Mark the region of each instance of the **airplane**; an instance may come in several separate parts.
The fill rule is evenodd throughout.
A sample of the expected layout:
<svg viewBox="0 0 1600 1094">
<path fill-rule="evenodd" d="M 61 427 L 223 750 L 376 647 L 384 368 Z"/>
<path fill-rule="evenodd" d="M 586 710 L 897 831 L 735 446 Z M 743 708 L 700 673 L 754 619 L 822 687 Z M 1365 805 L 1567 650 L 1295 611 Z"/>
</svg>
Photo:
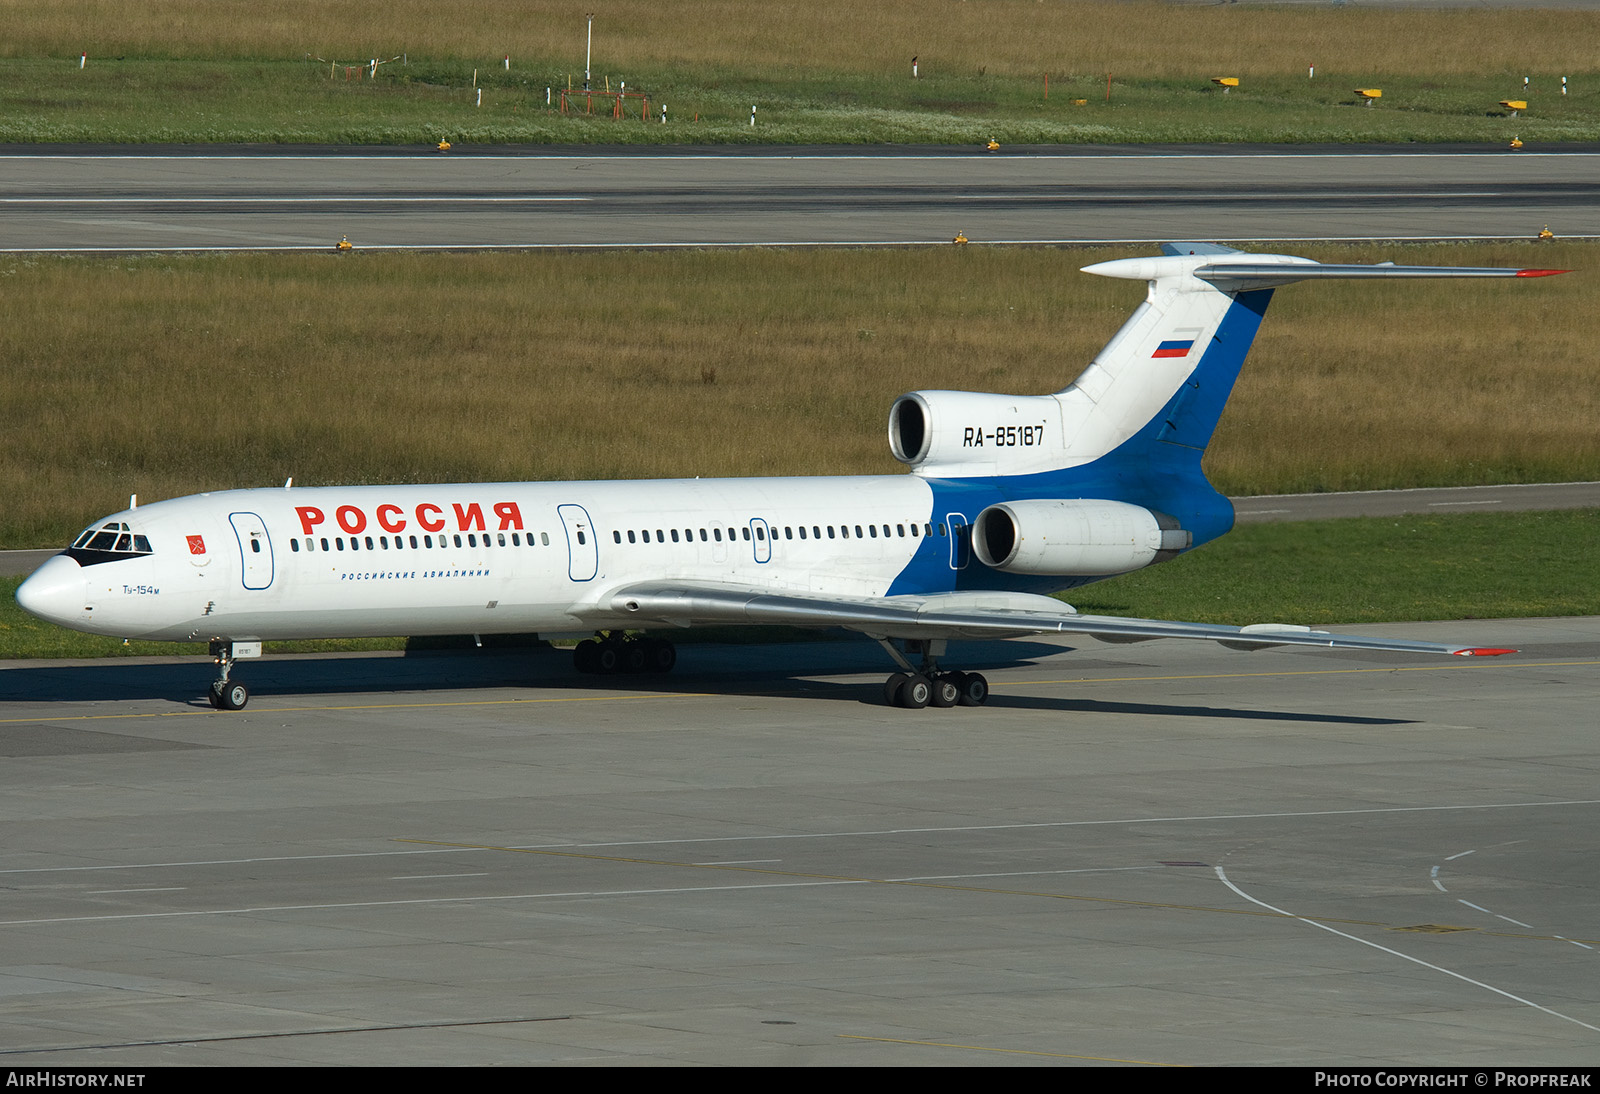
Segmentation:
<svg viewBox="0 0 1600 1094">
<path fill-rule="evenodd" d="M 1186 637 L 1246 650 L 1281 645 L 1468 656 L 1498 655 L 1512 650 L 1346 635 L 1273 622 L 1240 627 L 1082 614 L 1050 594 L 1173 559 L 1231 530 L 1234 508 L 1202 475 L 1201 459 L 1275 289 L 1305 280 L 1547 276 L 1560 270 L 1334 264 L 1201 243 L 1168 243 L 1158 255 L 1104 261 L 1082 268 L 1088 274 L 1148 282 L 1147 298 L 1090 364 L 1063 391 L 1033 396 L 930 390 L 902 394 L 889 409 L 889 445 L 910 473 L 895 476 L 369 486 L 228 490 L 139 505 L 96 521 L 20 585 L 16 600 L 31 614 L 72 629 L 127 638 L 207 642 L 218 671 L 208 696 L 218 710 L 243 710 L 250 690 L 230 675 L 237 659 L 259 656 L 263 640 L 536 632 L 548 638 L 584 637 L 574 651 L 575 669 L 587 673 L 670 671 L 677 659 L 673 642 L 648 631 L 717 624 L 846 628 L 877 640 L 898 668 L 883 684 L 886 702 L 906 708 L 980 706 L 989 696 L 984 675 L 941 666 L 949 639 L 1077 633 L 1112 643 Z"/>
</svg>

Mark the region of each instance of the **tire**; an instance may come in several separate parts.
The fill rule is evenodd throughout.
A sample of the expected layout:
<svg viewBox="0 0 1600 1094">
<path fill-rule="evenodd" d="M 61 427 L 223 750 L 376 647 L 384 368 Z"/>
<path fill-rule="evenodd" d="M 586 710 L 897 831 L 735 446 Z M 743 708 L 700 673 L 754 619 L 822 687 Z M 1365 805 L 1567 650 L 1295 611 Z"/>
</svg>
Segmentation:
<svg viewBox="0 0 1600 1094">
<path fill-rule="evenodd" d="M 884 696 L 886 704 L 890 706 L 900 706 L 899 696 L 900 690 L 903 684 L 911 678 L 907 673 L 896 673 L 888 678 L 884 685 Z"/>
<path fill-rule="evenodd" d="M 650 639 L 647 648 L 648 671 L 659 674 L 671 672 L 675 666 L 677 657 L 675 646 L 670 640 L 662 639 Z"/>
<path fill-rule="evenodd" d="M 573 652 L 574 666 L 577 672 L 584 674 L 592 674 L 598 671 L 597 666 L 597 656 L 599 643 L 592 639 L 588 639 L 578 643 Z"/>
<path fill-rule="evenodd" d="M 989 689 L 986 678 L 976 673 L 962 674 L 964 678 L 960 686 L 961 694 L 959 702 L 965 706 L 980 706 L 985 704 L 989 695 Z"/>
<path fill-rule="evenodd" d="M 220 709 L 231 711 L 238 711 L 244 709 L 249 699 L 249 692 L 246 686 L 241 683 L 231 682 L 220 690 Z"/>
<path fill-rule="evenodd" d="M 619 670 L 620 662 L 620 652 L 616 643 L 605 642 L 597 644 L 594 672 L 605 675 L 615 674 Z"/>
<path fill-rule="evenodd" d="M 931 705 L 937 708 L 946 709 L 954 707 L 960 702 L 962 690 L 958 681 L 954 678 L 956 674 L 941 674 L 933 679 L 932 686 Z"/>
<path fill-rule="evenodd" d="M 211 684 L 208 690 L 207 697 L 210 704 L 213 708 L 219 710 L 223 709 L 222 704 L 222 695 L 223 683 L 219 680 L 214 680 Z"/>
<path fill-rule="evenodd" d="M 648 669 L 650 660 L 649 651 L 645 642 L 640 640 L 625 642 L 620 651 L 620 665 L 621 671 L 631 674 L 643 673 Z"/>
<path fill-rule="evenodd" d="M 924 709 L 929 703 L 933 694 L 933 683 L 925 676 L 919 674 L 909 677 L 902 685 L 899 692 L 899 705 L 908 709 Z"/>
</svg>

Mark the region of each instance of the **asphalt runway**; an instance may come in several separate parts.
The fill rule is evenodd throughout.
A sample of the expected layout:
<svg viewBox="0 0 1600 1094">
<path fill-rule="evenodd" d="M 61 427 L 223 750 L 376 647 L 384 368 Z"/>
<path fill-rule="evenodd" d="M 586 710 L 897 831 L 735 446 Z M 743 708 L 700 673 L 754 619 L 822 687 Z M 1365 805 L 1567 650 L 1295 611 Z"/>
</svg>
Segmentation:
<svg viewBox="0 0 1600 1094">
<path fill-rule="evenodd" d="M 345 235 L 359 248 L 911 244 L 945 242 L 962 233 L 975 242 L 1483 238 L 1533 238 L 1546 223 L 1561 237 L 1600 236 L 1600 150 L 1587 146 L 1548 149 L 1450 146 L 1074 148 L 1051 146 L 1003 150 L 778 148 L 645 150 L 463 149 L 442 155 L 430 149 L 13 149 L 0 156 L 0 250 L 90 250 L 331 248 Z"/>
<path fill-rule="evenodd" d="M 1374 626 L 1374 632 L 1522 647 L 1496 660 L 1226 651 L 1199 642 L 1069 648 L 1031 641 L 964 645 L 953 657 L 988 672 L 995 693 L 988 708 L 912 712 L 881 706 L 882 655 L 869 642 L 685 647 L 675 676 L 580 683 L 552 651 L 278 657 L 240 666 L 256 697 L 242 714 L 215 713 L 200 698 L 210 669 L 201 659 L 0 664 L 5 961 L 0 970 L 0 1056 L 6 1065 L 687 1063 L 712 1064 L 1592 1064 L 1600 1051 L 1600 870 L 1596 870 L 1600 618 Z"/>
</svg>

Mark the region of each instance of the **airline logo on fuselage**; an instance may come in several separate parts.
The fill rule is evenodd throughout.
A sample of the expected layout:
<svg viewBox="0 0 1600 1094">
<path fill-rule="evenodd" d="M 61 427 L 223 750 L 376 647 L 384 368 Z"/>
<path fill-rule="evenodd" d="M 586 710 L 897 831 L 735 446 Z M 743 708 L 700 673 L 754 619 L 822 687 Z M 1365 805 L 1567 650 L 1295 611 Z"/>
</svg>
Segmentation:
<svg viewBox="0 0 1600 1094">
<path fill-rule="evenodd" d="M 523 530 L 524 526 L 518 503 L 506 501 L 491 504 L 487 518 L 482 503 L 450 503 L 448 507 L 432 503 L 422 503 L 408 509 L 396 504 L 379 504 L 369 514 L 363 507 L 345 504 L 333 508 L 332 520 L 346 534 L 359 534 L 374 526 L 389 533 L 404 532 L 407 528 L 436 533 L 452 526 L 455 531 L 487 531 L 487 521 L 496 521 L 498 531 Z M 321 507 L 295 506 L 302 534 L 308 536 L 333 530 L 325 526 L 330 518 Z"/>
</svg>

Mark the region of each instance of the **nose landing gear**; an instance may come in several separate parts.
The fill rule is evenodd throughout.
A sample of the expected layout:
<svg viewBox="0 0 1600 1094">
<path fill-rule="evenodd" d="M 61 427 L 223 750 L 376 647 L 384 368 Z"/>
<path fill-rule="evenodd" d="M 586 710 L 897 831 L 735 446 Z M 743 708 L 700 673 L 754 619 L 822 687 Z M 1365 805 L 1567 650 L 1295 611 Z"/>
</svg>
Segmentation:
<svg viewBox="0 0 1600 1094">
<path fill-rule="evenodd" d="M 241 711 L 249 701 L 250 693 L 247 687 L 242 683 L 230 681 L 229 676 L 235 660 L 239 657 L 259 657 L 261 646 L 259 642 L 235 643 L 222 640 L 212 640 L 209 645 L 209 650 L 214 662 L 218 667 L 218 677 L 212 681 L 208 693 L 209 702 L 216 710 Z"/>
</svg>

